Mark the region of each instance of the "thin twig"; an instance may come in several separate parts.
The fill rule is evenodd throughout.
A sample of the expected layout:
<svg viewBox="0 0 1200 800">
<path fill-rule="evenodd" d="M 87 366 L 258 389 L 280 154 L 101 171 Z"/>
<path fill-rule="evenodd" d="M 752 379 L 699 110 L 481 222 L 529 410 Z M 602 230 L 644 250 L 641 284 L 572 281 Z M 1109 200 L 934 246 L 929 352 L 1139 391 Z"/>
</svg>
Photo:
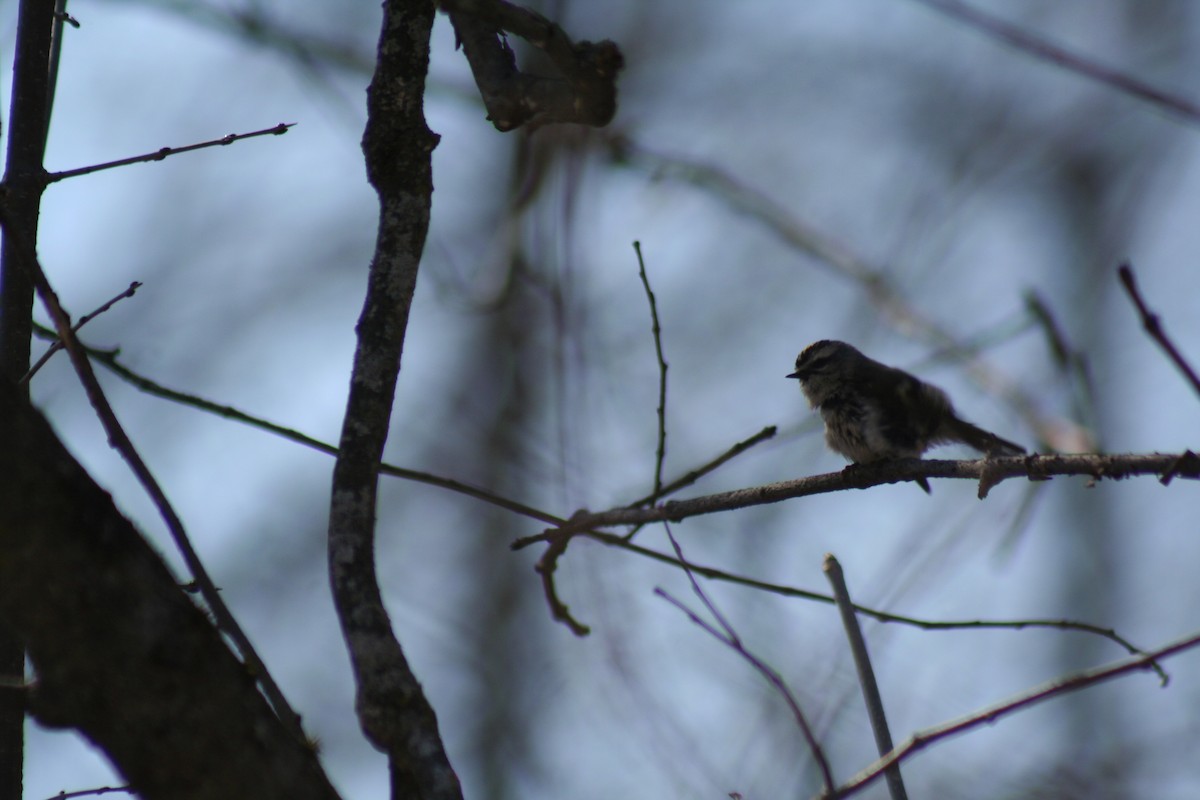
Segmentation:
<svg viewBox="0 0 1200 800">
<path fill-rule="evenodd" d="M 299 717 L 291 707 L 249 640 L 224 602 L 188 537 L 181 521 L 160 485 L 121 426 L 98 381 L 86 353 L 73 332 L 68 315 L 62 307 L 31 245 L 9 221 L 8 209 L 0 203 L 0 223 L 3 227 L 6 240 L 12 242 L 22 267 L 31 279 L 69 355 L 76 372 L 111 444 L 124 458 L 160 513 L 194 581 L 220 628 L 235 644 L 250 674 L 254 675 L 284 728 L 299 742 L 306 741 Z"/>
<path fill-rule="evenodd" d="M 1096 635 L 1111 641 L 1131 655 L 1143 655 L 1147 653 L 1111 629 L 1075 620 L 1034 618 L 1011 620 L 929 620 L 887 612 L 854 603 L 853 608 L 857 614 L 870 617 L 880 622 L 906 625 L 925 630 L 1021 630 L 1032 628 L 1065 630 Z M 829 595 L 786 585 L 757 580 L 718 569 L 689 562 L 686 567 L 696 574 L 704 577 L 786 597 L 793 597 L 828 604 L 835 604 L 835 598 Z M 629 542 L 624 537 L 602 532 L 590 531 L 580 536 L 616 548 L 623 549 L 636 554 L 684 570 L 685 565 L 672 555 Z M 1168 684 L 1168 677 L 1159 666 L 1154 665 L 1164 687 Z"/>
<path fill-rule="evenodd" d="M 639 275 L 647 297 L 652 321 L 652 332 L 659 369 L 659 385 L 657 414 L 658 424 L 656 457 L 652 498 L 656 499 L 662 495 L 662 477 L 666 448 L 666 419 L 665 415 L 668 365 L 665 360 L 661 337 L 661 328 L 657 310 L 656 299 L 649 282 L 642 253 L 640 242 L 634 241 L 633 246 L 636 253 L 639 267 Z"/>
<path fill-rule="evenodd" d="M 899 763 L 933 743 L 977 727 L 994 724 L 998 719 L 1046 700 L 1132 672 L 1152 669 L 1155 663 L 1200 645 L 1200 633 L 1196 633 L 1138 657 L 1123 660 L 1107 666 L 1099 667 L 1050 681 L 1012 698 L 968 715 L 915 733 L 903 744 L 859 773 L 832 793 L 822 794 L 821 798 L 845 798 L 857 793 L 874 781 L 889 767 Z"/>
<path fill-rule="evenodd" d="M 1079 348 L 1072 346 L 1050 306 L 1034 289 L 1025 294 L 1026 310 L 1042 333 L 1055 365 L 1073 386 L 1073 416 L 1088 428 L 1081 448 L 1054 448 L 1059 450 L 1096 449 L 1095 437 L 1090 430 L 1095 420 L 1095 389 L 1092 381 L 1086 353 Z"/>
<path fill-rule="evenodd" d="M 55 0 L 51 37 L 47 84 L 48 92 L 46 103 L 46 132 L 48 133 L 52 115 L 57 86 L 57 80 L 62 50 L 64 27 L 64 23 L 77 29 L 81 27 L 78 21 L 65 11 L 66 0 Z"/>
<path fill-rule="evenodd" d="M 90 321 L 106 311 L 122 299 L 133 296 L 137 289 L 141 287 L 142 283 L 135 281 L 130 284 L 128 288 L 108 301 L 92 312 L 82 317 L 73 327 L 72 331 L 77 332 Z M 47 350 L 19 381 L 19 383 L 28 383 L 31 379 L 53 355 L 64 347 L 62 341 L 56 338 Z"/>
<path fill-rule="evenodd" d="M 694 623 L 735 652 L 754 667 L 782 696 L 792 712 L 821 773 L 826 792 L 833 792 L 835 784 L 831 768 L 822 748 L 795 697 L 779 673 L 746 648 L 734 629 L 703 590 L 694 576 L 678 542 L 672 534 L 669 524 L 664 523 L 664 527 L 680 564 L 687 575 L 693 591 L 720 625 L 721 631 L 697 615 L 681 602 L 657 586 L 653 592 L 679 609 Z"/>
<path fill-rule="evenodd" d="M 628 507 L 638 507 L 650 505 L 656 501 L 692 484 L 730 460 L 758 444 L 774 437 L 777 432 L 776 426 L 771 425 L 764 428 L 751 437 L 736 443 L 720 455 L 662 487 L 657 493 L 648 495 L 630 503 Z"/>
<path fill-rule="evenodd" d="M 118 787 L 100 787 L 91 789 L 74 791 L 70 792 L 62 791 L 47 800 L 72 800 L 76 798 L 92 796 L 97 796 L 112 793 L 121 792 L 129 794 L 133 794 L 135 790 L 130 786 L 122 786 Z"/>
<path fill-rule="evenodd" d="M 1074 620 L 1033 618 L 1012 620 L 960 620 L 934 621 L 887 612 L 856 604 L 853 609 L 859 614 L 884 622 L 911 626 L 924 630 L 1022 630 L 1028 628 L 1054 629 L 1080 632 L 1099 636 L 1113 642 L 1131 655 L 1142 655 L 1147 652 L 1109 628 Z M 833 596 L 791 586 L 759 580 L 690 562 L 685 565 L 674 556 L 632 543 L 627 537 L 595 530 L 588 530 L 577 534 L 582 537 L 681 569 L 688 569 L 707 578 L 787 597 L 792 597 L 835 605 Z M 540 575 L 553 618 L 568 625 L 576 635 L 586 636 L 591 630 L 572 617 L 567 608 L 557 597 L 553 580 L 557 559 L 564 553 L 570 537 L 552 540 L 536 568 Z M 1170 678 L 1158 664 L 1155 668 L 1165 688 Z"/>
<path fill-rule="evenodd" d="M 1134 274 L 1130 265 L 1126 263 L 1118 267 L 1118 275 L 1123 286 L 1138 309 L 1144 329 L 1161 347 L 1190 382 L 1195 391 L 1200 395 L 1200 377 L 1167 336 L 1161 325 L 1158 315 L 1152 312 L 1145 303 L 1137 286 Z"/>
<path fill-rule="evenodd" d="M 44 180 L 47 185 L 61 180 L 137 163 L 160 161 L 173 155 L 216 146 L 225 146 L 244 139 L 268 135 L 282 135 L 297 123 L 281 123 L 273 127 L 242 134 L 233 133 L 214 140 L 178 147 L 164 147 L 154 152 L 89 166 L 46 174 Z"/>
<path fill-rule="evenodd" d="M 833 595 L 848 639 L 878 751 L 881 757 L 886 756 L 894 747 L 888 725 L 881 695 L 861 629 L 859 625 L 840 563 L 832 554 L 827 554 L 824 559 L 823 570 L 831 585 Z M 907 794 L 899 766 L 893 763 L 885 772 L 890 795 L 895 800 L 907 800 Z"/>
<path fill-rule="evenodd" d="M 1200 122 L 1200 106 L 1187 99 L 1160 89 L 1148 83 L 1087 57 L 1069 51 L 1029 31 L 983 11 L 971 7 L 957 0 L 912 0 L 1037 58 L 1054 64 L 1176 114 L 1193 123 Z"/>
<path fill-rule="evenodd" d="M 80 345 L 90 357 L 122 379 L 148 394 L 188 406 L 268 432 L 326 454 L 336 456 L 339 450 L 334 446 L 296 430 L 247 413 L 231 406 L 213 402 L 195 395 L 168 388 L 128 368 L 118 360 L 119 351 L 98 349 L 85 345 Z M 501 496 L 487 490 L 446 477 L 384 463 L 379 467 L 382 474 L 439 487 L 468 496 L 530 518 L 552 525 L 567 524 L 566 519 Z M 35 332 L 44 337 L 56 339 L 54 332 L 35 324 Z"/>
</svg>

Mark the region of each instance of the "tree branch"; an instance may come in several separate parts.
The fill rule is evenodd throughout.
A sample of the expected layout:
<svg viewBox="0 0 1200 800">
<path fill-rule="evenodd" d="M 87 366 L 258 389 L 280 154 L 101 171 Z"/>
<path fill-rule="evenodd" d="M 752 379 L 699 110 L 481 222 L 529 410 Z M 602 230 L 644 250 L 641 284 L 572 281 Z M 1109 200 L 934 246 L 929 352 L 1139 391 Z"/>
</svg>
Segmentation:
<svg viewBox="0 0 1200 800">
<path fill-rule="evenodd" d="M 56 28 L 53 3 L 42 0 L 21 0 L 18 10 L 6 163 L 1 202 L 7 209 L 24 237 L 36 245 L 42 188 L 39 177 L 42 172 L 52 99 L 52 44 Z M 10 237 L 6 234 L 0 244 L 0 382 L 17 382 L 30 366 L 32 313 L 35 293 L 32 277 L 22 268 Z M 0 797 L 15 798 L 22 796 L 25 716 L 24 699 L 9 692 L 0 693 Z M 6 625 L 0 628 L 0 671 L 7 675 L 25 675 L 25 650 Z M 27 386 L 22 393 L 28 397 Z"/>
<path fill-rule="evenodd" d="M 904 760 L 933 743 L 984 725 L 991 725 L 1001 718 L 1046 700 L 1133 672 L 1152 669 L 1152 664 L 1200 645 L 1200 634 L 1194 634 L 1143 655 L 1050 681 L 1006 701 L 993 705 L 961 718 L 914 733 L 905 743 L 858 774 L 831 793 L 820 795 L 821 798 L 845 798 L 857 793 L 874 781 L 890 767 Z"/>
<path fill-rule="evenodd" d="M 226 404 L 217 403 L 195 395 L 172 389 L 130 369 L 118 360 L 119 351 L 99 349 L 80 343 L 84 350 L 93 361 L 99 363 L 120 378 L 143 392 L 224 418 L 236 421 L 332 456 L 340 454 L 337 447 L 296 430 L 248 413 Z M 467 483 L 443 476 L 382 462 L 379 469 L 380 474 L 399 478 L 446 489 L 551 525 L 565 524 L 565 520 L 549 513 Z M 55 341 L 59 340 L 54 332 L 35 323 L 34 330 L 40 337 Z"/>
<path fill-rule="evenodd" d="M 658 500 L 692 484 L 705 475 L 713 471 L 728 461 L 760 443 L 774 437 L 777 432 L 776 426 L 767 426 L 754 435 L 735 444 L 717 457 L 663 486 L 657 492 L 645 496 L 629 504 L 630 507 L 647 506 Z"/>
<path fill-rule="evenodd" d="M 864 489 L 883 484 L 912 481 L 919 477 L 936 478 L 976 479 L 988 489 L 1005 479 L 1024 476 L 1032 480 L 1043 480 L 1060 475 L 1082 475 L 1095 479 L 1120 479 L 1137 475 L 1154 475 L 1200 479 L 1200 457 L 1186 450 L 1183 454 L 1135 454 L 1113 455 L 1089 454 L 1054 454 L 957 461 L 943 460 L 902 459 L 861 465 L 852 465 L 839 472 L 822 474 L 666 503 L 648 508 L 619 507 L 600 512 L 579 512 L 566 525 L 516 540 L 512 549 L 520 549 L 540 541 L 550 541 L 591 529 L 641 524 L 666 520 L 676 522 L 689 517 L 778 502 L 789 499 L 850 489 Z"/>
<path fill-rule="evenodd" d="M 85 325 L 123 299 L 133 296 L 142 283 L 133 280 L 129 287 L 93 311 L 83 316 L 72 327 L 72 332 L 76 333 Z M 21 378 L 17 383 L 22 384 L 28 383 L 37 372 L 48 362 L 51 357 L 65 346 L 60 338 L 55 337 L 51 344 L 38 360 Z M 35 329 L 38 327 L 35 322 Z"/>
<path fill-rule="evenodd" d="M 885 756 L 894 748 L 882 699 L 866 645 L 840 564 L 832 554 L 826 554 L 822 569 L 830 583 L 834 599 L 845 629 L 867 709 L 868 716 L 880 756 Z M 885 771 L 889 792 L 893 800 L 907 800 L 907 793 L 899 766 L 893 763 Z"/>
<path fill-rule="evenodd" d="M 70 320 L 48 280 L 31 245 L 9 215 L 7 207 L 0 203 L 0 226 L 4 226 L 4 242 L 11 247 L 17 263 L 28 273 L 56 329 L 88 398 L 112 446 L 125 461 L 159 513 L 195 584 L 217 623 L 236 645 L 248 669 L 257 679 L 283 725 L 299 743 L 306 741 L 299 717 L 293 710 L 250 641 L 223 600 L 191 542 L 181 520 L 158 481 L 142 458 L 118 420 L 71 325 Z"/>
<path fill-rule="evenodd" d="M 375 68 L 367 97 L 368 117 L 362 143 L 369 181 L 378 194 L 380 207 L 376 246 L 367 278 L 366 297 L 357 328 L 357 343 L 338 455 L 333 474 L 328 535 L 328 561 L 334 604 L 349 652 L 357 688 L 356 709 L 363 734 L 389 758 L 393 799 L 459 800 L 463 794 L 440 737 L 436 716 L 405 656 L 383 604 L 374 557 L 377 494 L 380 463 L 387 436 L 410 308 L 429 223 L 432 191 L 432 152 L 439 138 L 429 130 L 422 112 L 434 13 L 433 0 L 385 0 Z"/>
<path fill-rule="evenodd" d="M 706 621 L 664 590 L 656 587 L 654 592 L 680 610 L 695 624 L 734 651 L 764 677 L 783 698 L 793 715 L 812 756 L 817 765 L 827 792 L 833 790 L 835 784 L 831 767 L 822 747 L 796 698 L 779 673 L 747 648 L 726 618 L 703 590 L 693 574 L 680 546 L 671 531 L 669 524 L 663 523 L 679 564 L 683 567 L 693 591 L 716 621 L 716 626 Z"/>
<path fill-rule="evenodd" d="M 43 179 L 45 183 L 49 184 L 69 178 L 90 174 L 105 170 L 134 164 L 163 160 L 174 155 L 217 146 L 226 146 L 245 139 L 268 135 L 282 135 L 297 123 L 281 123 L 270 128 L 240 134 L 236 133 L 228 134 L 218 139 L 177 147 L 163 147 L 153 152 L 94 165 L 46 174 Z"/>
<path fill-rule="evenodd" d="M 668 365 L 665 360 L 661 337 L 661 327 L 658 315 L 656 299 L 651 287 L 646 271 L 640 243 L 635 240 L 634 245 L 639 267 L 639 275 L 648 300 L 652 324 L 652 332 L 659 371 L 658 402 L 657 410 L 658 428 L 657 443 L 652 498 L 651 502 L 661 496 L 663 488 L 662 478 L 666 449 L 666 402 Z"/>
</svg>

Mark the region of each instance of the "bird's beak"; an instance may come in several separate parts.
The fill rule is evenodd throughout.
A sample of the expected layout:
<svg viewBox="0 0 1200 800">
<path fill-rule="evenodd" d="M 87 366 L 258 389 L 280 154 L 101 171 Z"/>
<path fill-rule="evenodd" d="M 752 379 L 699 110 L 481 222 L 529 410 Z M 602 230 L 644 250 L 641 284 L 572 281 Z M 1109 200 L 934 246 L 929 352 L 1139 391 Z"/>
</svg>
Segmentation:
<svg viewBox="0 0 1200 800">
<path fill-rule="evenodd" d="M 800 371 L 797 371 L 787 375 L 786 378 L 791 379 L 801 379 L 802 375 Z"/>
</svg>

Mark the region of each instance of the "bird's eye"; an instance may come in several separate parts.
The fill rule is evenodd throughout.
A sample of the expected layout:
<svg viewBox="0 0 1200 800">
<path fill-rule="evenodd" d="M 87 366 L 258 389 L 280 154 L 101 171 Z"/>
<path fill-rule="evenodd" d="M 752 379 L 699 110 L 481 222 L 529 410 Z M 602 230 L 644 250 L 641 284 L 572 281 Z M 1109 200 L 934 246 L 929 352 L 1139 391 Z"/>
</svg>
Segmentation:
<svg viewBox="0 0 1200 800">
<path fill-rule="evenodd" d="M 820 371 L 832 361 L 832 356 L 825 355 L 816 358 L 810 361 L 805 368 L 808 371 Z"/>
</svg>

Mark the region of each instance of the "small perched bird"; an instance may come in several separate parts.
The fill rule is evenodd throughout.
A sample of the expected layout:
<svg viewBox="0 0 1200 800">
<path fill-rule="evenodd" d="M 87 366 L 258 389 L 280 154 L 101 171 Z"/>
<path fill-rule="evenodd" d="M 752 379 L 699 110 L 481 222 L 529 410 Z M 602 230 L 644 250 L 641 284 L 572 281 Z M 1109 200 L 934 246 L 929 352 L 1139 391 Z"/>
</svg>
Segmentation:
<svg viewBox="0 0 1200 800">
<path fill-rule="evenodd" d="M 895 458 L 918 458 L 933 445 L 961 442 L 990 456 L 1009 456 L 1023 454 L 1024 448 L 958 418 L 946 393 L 906 372 L 870 359 L 854 347 L 839 341 L 821 340 L 804 349 L 796 359 L 795 371 L 786 377 L 800 380 L 801 389 L 813 408 L 818 409 L 824 422 L 826 441 L 829 447 L 854 463 L 866 463 Z M 917 481 L 926 492 L 931 491 L 924 477 Z"/>
</svg>

